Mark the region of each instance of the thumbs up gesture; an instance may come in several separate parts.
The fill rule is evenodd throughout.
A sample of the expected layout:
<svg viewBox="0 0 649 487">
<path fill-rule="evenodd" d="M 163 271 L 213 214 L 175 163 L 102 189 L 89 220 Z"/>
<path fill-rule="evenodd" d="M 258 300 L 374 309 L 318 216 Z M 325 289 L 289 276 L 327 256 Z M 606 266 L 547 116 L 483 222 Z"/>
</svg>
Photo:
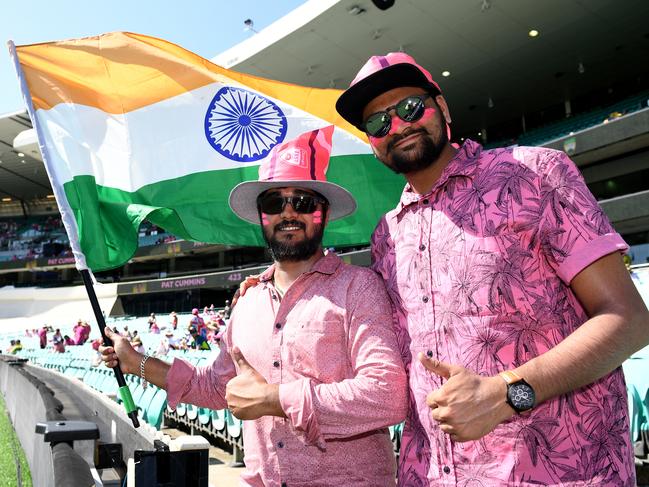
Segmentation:
<svg viewBox="0 0 649 487">
<path fill-rule="evenodd" d="M 427 403 L 431 410 L 431 418 L 438 423 L 441 430 L 449 435 L 455 441 L 461 442 L 478 439 L 489 433 L 500 423 L 513 415 L 514 411 L 505 401 L 506 397 L 506 384 L 503 379 L 497 376 L 493 377 L 483 377 L 459 365 L 448 364 L 419 353 L 418 358 L 422 365 L 430 372 L 447 380 L 440 388 L 429 393 L 427 397 Z"/>
<path fill-rule="evenodd" d="M 264 377 L 253 367 L 249 364 L 238 347 L 234 347 L 232 354 L 233 361 L 237 364 L 238 374 L 227 383 L 225 397 L 229 408 L 235 417 L 244 420 L 250 420 L 257 419 L 263 416 L 270 415 L 285 417 L 279 401 L 279 389 L 278 385 L 268 383 Z"/>
</svg>

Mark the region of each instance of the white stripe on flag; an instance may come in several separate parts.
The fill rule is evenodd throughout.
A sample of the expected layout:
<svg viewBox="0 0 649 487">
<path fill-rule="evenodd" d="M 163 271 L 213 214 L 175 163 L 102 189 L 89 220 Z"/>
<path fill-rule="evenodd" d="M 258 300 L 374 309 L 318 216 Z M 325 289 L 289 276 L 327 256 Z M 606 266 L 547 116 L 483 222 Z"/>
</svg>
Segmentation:
<svg viewBox="0 0 649 487">
<path fill-rule="evenodd" d="M 94 175 L 99 185 L 130 191 L 134 191 L 146 185 L 204 171 L 238 168 L 247 165 L 259 165 L 261 160 L 249 163 L 237 162 L 222 156 L 209 143 L 204 130 L 206 112 L 214 95 L 223 85 L 216 83 L 122 115 L 108 114 L 93 107 L 71 104 L 60 104 L 49 110 L 38 110 L 36 114 L 41 125 L 47 129 L 42 135 L 49 152 L 52 167 L 56 168 L 58 181 L 62 184 L 79 175 Z M 289 140 L 304 132 L 330 124 L 311 114 L 264 95 L 278 105 L 287 118 L 288 126 L 285 140 Z M 337 128 L 334 133 L 332 156 L 370 153 L 369 146 L 352 134 Z"/>
</svg>

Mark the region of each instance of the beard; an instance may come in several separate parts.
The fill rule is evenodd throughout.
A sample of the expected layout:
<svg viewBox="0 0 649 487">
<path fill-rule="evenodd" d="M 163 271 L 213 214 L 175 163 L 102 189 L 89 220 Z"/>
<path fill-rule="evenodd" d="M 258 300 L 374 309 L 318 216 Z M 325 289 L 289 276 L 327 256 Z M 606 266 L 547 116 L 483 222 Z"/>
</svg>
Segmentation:
<svg viewBox="0 0 649 487">
<path fill-rule="evenodd" d="M 432 136 L 424 128 L 416 131 L 407 133 L 397 139 L 392 140 L 388 146 L 388 155 L 384 163 L 397 174 L 402 174 L 419 171 L 428 168 L 437 160 L 448 143 L 448 137 L 444 129 L 441 130 L 439 140 L 435 141 Z M 422 133 L 422 137 L 411 145 L 419 144 L 417 148 L 414 147 L 407 151 L 394 150 L 393 146 L 402 139 L 414 133 Z"/>
<path fill-rule="evenodd" d="M 314 225 L 314 232 L 313 236 L 309 237 L 305 235 L 305 238 L 299 241 L 294 241 L 293 235 L 281 241 L 277 239 L 276 234 L 283 226 L 296 226 L 304 231 L 306 227 L 302 222 L 294 221 L 284 221 L 274 226 L 272 233 L 269 237 L 266 230 L 262 228 L 262 233 L 270 251 L 273 260 L 280 262 L 297 262 L 306 260 L 313 256 L 321 246 L 324 230 L 324 223 L 320 224 Z"/>
</svg>

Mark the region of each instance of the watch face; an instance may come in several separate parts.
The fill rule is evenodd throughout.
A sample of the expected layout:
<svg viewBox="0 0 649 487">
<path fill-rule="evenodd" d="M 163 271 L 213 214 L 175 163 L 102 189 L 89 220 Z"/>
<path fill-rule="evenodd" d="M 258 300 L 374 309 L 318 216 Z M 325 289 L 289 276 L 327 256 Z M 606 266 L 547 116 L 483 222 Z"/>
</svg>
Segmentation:
<svg viewBox="0 0 649 487">
<path fill-rule="evenodd" d="M 519 411 L 523 411 L 533 408 L 535 401 L 535 395 L 531 386 L 523 381 L 520 381 L 510 386 L 508 392 L 508 396 L 514 408 Z"/>
</svg>

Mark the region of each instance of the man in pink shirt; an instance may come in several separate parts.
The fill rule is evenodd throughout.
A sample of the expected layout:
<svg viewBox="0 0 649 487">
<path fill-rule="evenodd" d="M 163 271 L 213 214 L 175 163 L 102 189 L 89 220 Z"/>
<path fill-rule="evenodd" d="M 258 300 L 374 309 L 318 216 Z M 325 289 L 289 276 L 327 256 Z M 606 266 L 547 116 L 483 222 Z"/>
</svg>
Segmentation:
<svg viewBox="0 0 649 487">
<path fill-rule="evenodd" d="M 620 363 L 649 342 L 648 312 L 625 270 L 620 253 L 628 247 L 611 226 L 572 162 L 563 152 L 530 147 L 483 150 L 479 144 L 467 140 L 459 149 L 449 143 L 451 116 L 445 100 L 429 73 L 404 52 L 372 57 L 337 102 L 337 110 L 346 120 L 367 133 L 376 158 L 408 180 L 397 207 L 381 219 L 372 238 L 373 267 L 383 276 L 395 308 L 401 350 L 409 372 L 411 406 L 403 434 L 398 483 L 403 486 L 420 485 L 635 485 L 634 461 L 630 442 L 625 385 Z"/>
<path fill-rule="evenodd" d="M 46 348 L 47 342 L 47 332 L 48 328 L 47 325 L 43 325 L 38 331 L 39 343 L 41 349 L 42 349 Z"/>
<path fill-rule="evenodd" d="M 346 264 L 334 253 L 323 254 L 321 243 L 326 221 L 342 218 L 354 212 L 356 204 L 350 193 L 325 179 L 334 128 L 330 126 L 301 135 L 296 140 L 277 146 L 260 168 L 260 181 L 240 183 L 230 194 L 230 208 L 242 219 L 261 226 L 275 263 L 261 275 L 259 284 L 240 298 L 221 341 L 221 350 L 212 365 L 197 368 L 178 358 L 171 364 L 135 353 L 118 335 L 109 334 L 116 346 L 103 349 L 105 363 L 114 368 L 118 358 L 125 373 L 134 373 L 167 390 L 170 407 L 185 401 L 215 409 L 227 408 L 244 421 L 245 471 L 240 478 L 245 485 L 263 486 L 384 486 L 396 484 L 396 463 L 387 427 L 403 421 L 407 408 L 407 380 L 392 326 L 385 326 L 385 317 L 392 313 L 382 280 L 371 270 Z"/>
</svg>

